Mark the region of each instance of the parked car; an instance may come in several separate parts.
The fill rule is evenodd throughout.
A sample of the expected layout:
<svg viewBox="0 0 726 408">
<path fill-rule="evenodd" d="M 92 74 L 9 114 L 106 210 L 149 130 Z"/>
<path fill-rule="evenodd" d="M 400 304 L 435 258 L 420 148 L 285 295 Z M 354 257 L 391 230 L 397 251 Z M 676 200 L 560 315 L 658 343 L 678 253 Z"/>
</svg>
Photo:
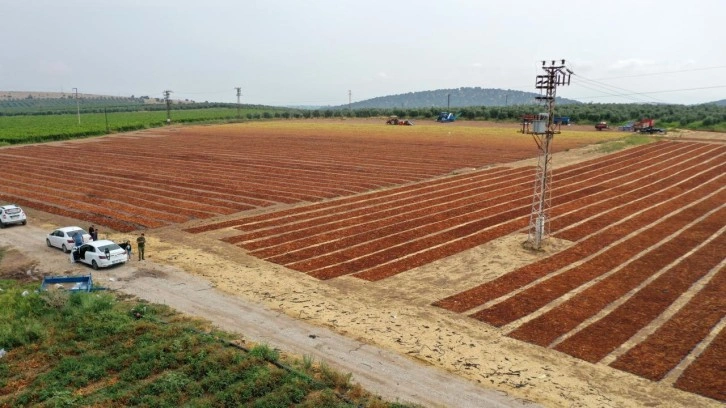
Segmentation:
<svg viewBox="0 0 726 408">
<path fill-rule="evenodd" d="M 91 235 L 80 227 L 74 226 L 58 228 L 46 236 L 46 243 L 48 247 L 54 247 L 62 249 L 64 252 L 68 252 L 75 246 L 76 246 L 74 238 L 75 234 L 80 233 L 82 236 L 82 243 L 91 242 Z"/>
<path fill-rule="evenodd" d="M 26 216 L 23 210 L 19 206 L 12 204 L 0 206 L 0 228 L 4 228 L 10 224 L 20 224 L 25 225 L 27 222 Z"/>
<path fill-rule="evenodd" d="M 86 243 L 72 249 L 70 256 L 71 262 L 80 262 L 92 266 L 94 270 L 101 268 L 123 263 L 128 262 L 128 256 L 125 250 L 111 240 L 99 240 Z"/>
</svg>

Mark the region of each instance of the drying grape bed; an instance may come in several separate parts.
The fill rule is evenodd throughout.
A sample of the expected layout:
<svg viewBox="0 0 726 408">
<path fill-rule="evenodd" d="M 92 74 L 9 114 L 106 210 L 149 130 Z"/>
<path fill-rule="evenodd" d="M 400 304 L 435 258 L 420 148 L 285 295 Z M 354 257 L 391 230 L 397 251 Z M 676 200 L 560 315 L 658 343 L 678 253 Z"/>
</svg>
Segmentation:
<svg viewBox="0 0 726 408">
<path fill-rule="evenodd" d="M 725 306 L 711 286 L 718 285 L 725 251 L 723 230 L 726 219 L 726 147 L 721 144 L 660 142 L 613 154 L 556 170 L 551 213 L 553 236 L 574 242 L 570 248 L 466 291 L 435 302 L 436 306 L 460 313 L 468 312 L 473 318 L 502 328 L 509 336 L 597 363 L 615 351 L 611 366 L 645 376 L 650 366 L 663 375 L 684 360 L 723 318 Z M 234 227 L 239 232 L 223 239 L 248 250 L 251 254 L 325 280 L 348 275 L 374 282 L 527 228 L 529 222 L 533 169 L 498 167 L 393 187 L 381 191 L 245 217 L 192 231 Z M 689 334 L 678 336 L 654 329 L 629 351 L 620 348 L 699 284 L 705 287 L 672 318 L 690 324 Z M 718 394 L 709 394 L 719 382 L 710 377 L 706 391 L 693 384 L 704 380 L 687 368 L 676 386 L 718 399 Z M 704 372 L 716 372 L 723 367 L 709 346 L 693 363 L 706 367 Z M 651 351 L 668 338 L 667 356 Z M 636 351 L 652 343 L 644 354 Z M 707 309 L 691 306 L 709 304 Z M 717 336 L 713 346 L 723 340 Z"/>
<path fill-rule="evenodd" d="M 383 125 L 346 126 L 280 122 L 268 124 L 230 125 L 160 129 L 135 134 L 60 143 L 23 146 L 0 149 L 3 177 L 0 200 L 90 222 L 120 231 L 159 227 L 280 204 L 294 204 L 347 196 L 397 185 L 421 181 L 467 167 L 479 167 L 493 163 L 527 158 L 533 155 L 531 141 L 527 138 L 490 140 L 485 136 L 456 139 L 442 137 L 444 128 L 424 137 L 417 137 L 417 129 L 390 129 Z M 592 142 L 585 140 L 558 144 L 562 150 Z"/>
</svg>

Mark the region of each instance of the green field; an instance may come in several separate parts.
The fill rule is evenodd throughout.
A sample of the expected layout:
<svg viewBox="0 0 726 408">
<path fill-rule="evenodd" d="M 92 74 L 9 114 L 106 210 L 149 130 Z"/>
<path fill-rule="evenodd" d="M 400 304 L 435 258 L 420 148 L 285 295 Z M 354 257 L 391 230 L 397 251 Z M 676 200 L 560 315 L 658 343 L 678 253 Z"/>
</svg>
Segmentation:
<svg viewBox="0 0 726 408">
<path fill-rule="evenodd" d="M 158 111 L 147 111 L 96 113 L 81 113 L 79 126 L 77 114 L 39 115 L 0 116 L 0 144 L 9 144 L 28 143 L 58 140 L 64 140 L 72 138 L 163 126 L 166 122 L 167 112 L 159 109 Z M 206 109 L 180 109 L 171 111 L 172 123 L 178 123 L 233 120 L 237 119 L 237 108 L 208 108 Z M 286 113 L 285 109 L 259 109 L 241 108 L 240 113 L 241 120 L 279 117 Z"/>
<path fill-rule="evenodd" d="M 215 406 L 284 407 L 406 407 L 402 404 L 385 402 L 350 383 L 350 375 L 342 374 L 307 357 L 300 359 L 281 357 L 279 352 L 264 345 L 243 345 L 230 334 L 211 330 L 207 323 L 185 317 L 164 306 L 119 299 L 110 292 L 70 293 L 59 290 L 37 293 L 38 283 L 22 284 L 14 280 L 0 280 L 0 348 L 7 352 L 0 360 L 0 407 L 34 406 L 53 407 L 99 406 L 210 407 Z"/>
</svg>

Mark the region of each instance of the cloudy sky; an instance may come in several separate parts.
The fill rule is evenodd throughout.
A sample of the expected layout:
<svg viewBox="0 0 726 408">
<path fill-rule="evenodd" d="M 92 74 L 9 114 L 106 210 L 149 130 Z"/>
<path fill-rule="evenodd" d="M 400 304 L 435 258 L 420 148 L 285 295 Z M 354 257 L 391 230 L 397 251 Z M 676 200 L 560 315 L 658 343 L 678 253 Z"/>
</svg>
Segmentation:
<svg viewBox="0 0 726 408">
<path fill-rule="evenodd" d="M 498 1 L 476 0 L 367 0 L 363 1 L 327 0 L 1 0 L 0 91 L 62 91 L 113 95 L 162 97 L 163 89 L 173 90 L 172 98 L 229 102 L 236 102 L 235 87 L 242 87 L 242 102 L 272 105 L 346 105 L 350 89 L 353 101 L 409 92 L 462 87 L 501 88 L 535 92 L 534 83 L 542 60 L 563 59 L 575 73 L 571 86 L 558 89 L 558 95 L 586 102 L 629 102 L 702 103 L 726 98 L 726 0 L 624 0 Z"/>
</svg>

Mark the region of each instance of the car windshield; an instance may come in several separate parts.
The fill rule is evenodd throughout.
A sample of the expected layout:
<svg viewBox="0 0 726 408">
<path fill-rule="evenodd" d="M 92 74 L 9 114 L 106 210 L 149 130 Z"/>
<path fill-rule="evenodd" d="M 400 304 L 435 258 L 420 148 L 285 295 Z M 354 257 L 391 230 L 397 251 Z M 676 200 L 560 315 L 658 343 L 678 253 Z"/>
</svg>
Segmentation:
<svg viewBox="0 0 726 408">
<path fill-rule="evenodd" d="M 7 208 L 5 212 L 8 214 L 15 214 L 20 212 L 22 210 L 19 208 L 9 208 L 8 210 Z"/>
<path fill-rule="evenodd" d="M 66 232 L 68 236 L 72 237 L 76 235 L 75 234 L 80 232 L 83 235 L 87 234 L 85 230 L 81 229 L 74 229 L 76 230 L 71 230 Z"/>
<path fill-rule="evenodd" d="M 114 243 L 112 244 L 105 245 L 98 247 L 98 250 L 101 252 L 105 252 L 106 250 L 111 251 L 115 250 L 116 249 L 121 249 L 120 246 Z"/>
</svg>

